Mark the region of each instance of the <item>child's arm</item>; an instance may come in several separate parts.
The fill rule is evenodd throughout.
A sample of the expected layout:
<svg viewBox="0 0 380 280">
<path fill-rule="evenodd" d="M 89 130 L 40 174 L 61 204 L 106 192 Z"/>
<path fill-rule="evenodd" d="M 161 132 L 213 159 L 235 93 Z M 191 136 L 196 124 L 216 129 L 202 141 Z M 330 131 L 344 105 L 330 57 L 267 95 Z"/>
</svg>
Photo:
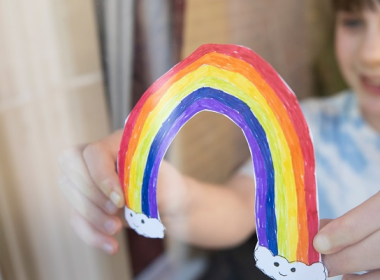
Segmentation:
<svg viewBox="0 0 380 280">
<path fill-rule="evenodd" d="M 172 166 L 166 162 L 163 162 L 160 169 L 158 181 L 158 205 L 160 213 L 160 217 L 167 229 L 168 234 L 199 246 L 216 247 L 229 246 L 239 243 L 249 236 L 255 230 L 254 215 L 254 203 L 255 191 L 253 178 L 242 175 L 237 175 L 225 186 L 221 186 L 203 183 L 181 174 Z M 117 154 L 122 134 L 122 130 L 117 132 L 98 142 L 68 150 L 60 158 L 60 163 L 65 175 L 60 182 L 61 189 L 73 207 L 72 224 L 78 235 L 87 243 L 93 246 L 101 248 L 110 254 L 117 251 L 118 244 L 113 235 L 122 228 L 122 222 L 117 216 L 119 208 L 123 208 L 124 204 L 123 195 L 115 167 Z"/>
<path fill-rule="evenodd" d="M 324 221 L 327 223 L 316 236 L 314 240 L 314 246 L 320 252 L 325 255 L 323 261 L 329 272 L 329 276 L 353 273 L 359 271 L 374 270 L 369 274 L 359 279 L 380 279 L 380 249 L 380 193 L 378 193 L 365 202 L 337 219 L 330 221 Z"/>
<path fill-rule="evenodd" d="M 200 182 L 192 178 L 181 175 L 179 172 L 164 161 L 159 174 L 158 197 L 159 209 L 162 220 L 168 231 L 172 236 L 202 247 L 225 247 L 235 245 L 243 241 L 247 238 L 254 232 L 255 228 L 254 201 L 255 199 L 255 188 L 253 179 L 247 176 L 241 175 L 236 175 L 224 186 Z M 172 215 L 170 194 L 180 185 L 184 186 L 185 194 L 178 202 L 182 201 L 188 207 L 177 207 L 174 215 Z M 177 184 L 173 177 L 183 179 L 183 183 Z"/>
</svg>

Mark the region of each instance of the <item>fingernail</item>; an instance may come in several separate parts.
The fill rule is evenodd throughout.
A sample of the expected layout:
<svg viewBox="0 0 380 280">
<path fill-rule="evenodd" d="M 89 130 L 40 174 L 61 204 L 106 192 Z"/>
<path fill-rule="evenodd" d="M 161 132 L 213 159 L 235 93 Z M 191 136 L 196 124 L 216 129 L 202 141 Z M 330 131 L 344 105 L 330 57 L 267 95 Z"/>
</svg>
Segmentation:
<svg viewBox="0 0 380 280">
<path fill-rule="evenodd" d="M 105 222 L 104 225 L 105 228 L 108 233 L 113 234 L 116 232 L 117 228 L 117 223 L 113 220 L 109 220 Z"/>
<path fill-rule="evenodd" d="M 105 205 L 106 210 L 107 208 L 108 213 L 113 214 L 117 211 L 118 208 L 115 205 L 112 201 L 107 201 Z"/>
<path fill-rule="evenodd" d="M 315 249 L 321 253 L 325 253 L 331 250 L 332 248 L 331 244 L 329 240 L 326 236 L 327 235 L 321 234 L 317 234 L 314 240 L 314 243 Z"/>
<path fill-rule="evenodd" d="M 114 250 L 112 245 L 108 243 L 106 243 L 102 245 L 102 249 L 106 252 L 110 254 L 112 254 Z"/>
<path fill-rule="evenodd" d="M 110 195 L 110 198 L 113 203 L 117 206 L 119 206 L 121 202 L 121 198 L 119 194 L 117 192 L 113 191 Z"/>
</svg>

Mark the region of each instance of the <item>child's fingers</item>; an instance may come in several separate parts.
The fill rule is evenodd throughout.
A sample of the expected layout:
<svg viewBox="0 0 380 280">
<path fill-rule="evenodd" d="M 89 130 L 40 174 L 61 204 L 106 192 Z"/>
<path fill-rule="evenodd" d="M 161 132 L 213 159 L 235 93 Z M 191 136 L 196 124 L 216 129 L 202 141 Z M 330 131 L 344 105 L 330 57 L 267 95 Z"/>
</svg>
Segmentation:
<svg viewBox="0 0 380 280">
<path fill-rule="evenodd" d="M 371 272 L 363 274 L 364 275 L 356 275 L 352 274 L 344 275 L 342 279 L 343 280 L 376 280 L 380 279 L 380 270 L 376 270 Z"/>
<path fill-rule="evenodd" d="M 346 214 L 330 222 L 323 228 L 320 231 L 316 236 L 314 240 L 314 247 L 320 252 L 324 254 L 329 254 L 337 252 L 342 249 L 358 242 L 380 229 L 380 205 L 380 193 L 378 193 L 366 201 Z"/>
<path fill-rule="evenodd" d="M 104 234 L 95 229 L 92 225 L 77 212 L 74 210 L 72 214 L 71 223 L 75 231 L 82 240 L 87 244 L 91 246 L 99 248 L 109 254 L 113 254 L 117 252 L 119 246 L 117 240 L 113 237 Z"/>
<path fill-rule="evenodd" d="M 92 179 L 99 188 L 116 206 L 120 208 L 125 205 L 123 192 L 121 188 L 120 182 L 118 176 L 116 172 L 116 160 L 115 156 L 107 147 L 107 146 L 100 142 L 88 145 L 84 150 L 83 155 L 84 159 Z"/>
<path fill-rule="evenodd" d="M 82 194 L 75 188 L 67 185 L 62 189 L 63 195 L 67 198 L 74 208 L 76 212 L 80 214 L 83 218 L 97 230 L 105 234 L 112 235 L 119 231 L 122 226 L 120 221 L 117 217 L 113 217 L 106 214 L 98 207 Z"/>
<path fill-rule="evenodd" d="M 354 273 L 360 271 L 365 271 L 374 270 L 380 268 L 380 250 L 377 248 L 380 248 L 380 231 L 378 231 L 366 238 L 360 242 L 346 248 L 336 253 L 323 256 L 323 262 L 327 268 L 329 272 L 329 276 L 339 275 L 343 274 Z"/>
<path fill-rule="evenodd" d="M 111 215 L 112 215 L 116 214 L 118 210 L 116 206 L 109 200 L 104 196 L 105 195 L 98 190 L 98 195 L 94 195 L 90 197 L 86 197 L 90 200 L 97 206 L 103 210 L 105 212 Z M 76 189 L 80 192 L 82 196 L 86 196 L 81 191 L 68 177 L 64 175 L 59 181 L 59 186 L 62 192 L 72 205 L 76 202 L 70 201 L 74 198 L 71 196 L 66 195 L 69 191 L 70 193 L 72 188 Z"/>
<path fill-rule="evenodd" d="M 69 149 L 63 152 L 59 158 L 61 168 L 65 175 L 59 182 L 62 189 L 71 185 L 80 191 L 85 196 L 107 212 L 111 214 L 116 213 L 117 209 L 115 205 L 103 194 L 95 184 L 91 178 L 86 166 L 84 160 L 82 156 L 82 147 L 77 147 L 75 148 Z"/>
</svg>

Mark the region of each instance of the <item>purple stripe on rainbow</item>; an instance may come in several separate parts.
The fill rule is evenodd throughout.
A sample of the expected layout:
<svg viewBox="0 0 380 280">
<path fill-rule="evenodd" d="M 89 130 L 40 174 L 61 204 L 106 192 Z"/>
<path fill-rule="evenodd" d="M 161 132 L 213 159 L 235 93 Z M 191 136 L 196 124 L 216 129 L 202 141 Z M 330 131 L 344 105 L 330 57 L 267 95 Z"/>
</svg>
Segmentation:
<svg viewBox="0 0 380 280">
<path fill-rule="evenodd" d="M 264 207 L 267 199 L 267 173 L 265 167 L 265 162 L 259 146 L 251 129 L 247 124 L 242 113 L 235 110 L 229 106 L 211 98 L 203 98 L 205 90 L 213 92 L 217 95 L 221 95 L 217 90 L 209 88 L 202 88 L 189 96 L 193 101 L 183 102 L 172 112 L 176 115 L 171 115 L 163 125 L 155 140 L 152 145 L 150 155 L 156 155 L 151 171 L 149 175 L 149 197 L 150 213 L 144 213 L 154 218 L 158 218 L 156 198 L 157 177 L 159 166 L 167 149 L 174 138 L 184 124 L 197 113 L 206 110 L 216 112 L 227 116 L 237 124 L 243 131 L 251 150 L 252 158 L 255 169 L 256 184 L 262 186 L 257 190 L 256 199 L 256 208 Z M 261 209 L 256 217 L 257 234 L 261 237 L 259 241 L 261 246 L 268 247 L 267 226 L 267 219 L 265 209 Z M 182 112 L 178 117 L 177 113 L 178 111 Z M 194 95 L 199 95 L 195 99 Z M 272 226 L 271 230 L 275 230 Z M 232 102 L 226 102 L 227 104 Z"/>
</svg>

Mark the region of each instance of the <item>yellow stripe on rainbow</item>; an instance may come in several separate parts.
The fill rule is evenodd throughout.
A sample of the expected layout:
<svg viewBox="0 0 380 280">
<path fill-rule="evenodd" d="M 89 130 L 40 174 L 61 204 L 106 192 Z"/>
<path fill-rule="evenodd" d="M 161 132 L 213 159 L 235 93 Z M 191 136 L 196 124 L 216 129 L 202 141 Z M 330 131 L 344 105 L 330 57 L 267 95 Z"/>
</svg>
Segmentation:
<svg viewBox="0 0 380 280">
<path fill-rule="evenodd" d="M 242 100 L 251 107 L 260 121 L 268 137 L 275 167 L 275 179 L 278 184 L 276 188 L 276 205 L 282 205 L 282 207 L 276 207 L 276 215 L 278 218 L 278 223 L 287 225 L 287 231 L 279 231 L 278 242 L 279 251 L 284 255 L 288 255 L 287 248 L 289 249 L 288 242 L 298 243 L 298 229 L 296 191 L 294 179 L 292 175 L 293 171 L 292 163 L 289 149 L 282 130 L 279 125 L 276 117 L 259 91 L 244 77 L 238 73 L 230 72 L 206 65 L 199 68 L 173 84 L 160 100 L 145 122 L 135 154 L 138 156 L 133 157 L 131 167 L 130 184 L 141 185 L 144 168 L 151 143 L 163 122 L 173 110 L 180 102 L 184 98 L 198 88 L 203 87 L 212 87 L 229 93 L 237 97 Z M 130 204 L 133 209 L 140 209 L 141 205 L 141 192 L 138 191 L 128 196 L 134 198 Z M 291 258 L 296 258 L 297 251 L 289 253 Z M 239 85 L 235 87 L 232 85 Z"/>
</svg>

